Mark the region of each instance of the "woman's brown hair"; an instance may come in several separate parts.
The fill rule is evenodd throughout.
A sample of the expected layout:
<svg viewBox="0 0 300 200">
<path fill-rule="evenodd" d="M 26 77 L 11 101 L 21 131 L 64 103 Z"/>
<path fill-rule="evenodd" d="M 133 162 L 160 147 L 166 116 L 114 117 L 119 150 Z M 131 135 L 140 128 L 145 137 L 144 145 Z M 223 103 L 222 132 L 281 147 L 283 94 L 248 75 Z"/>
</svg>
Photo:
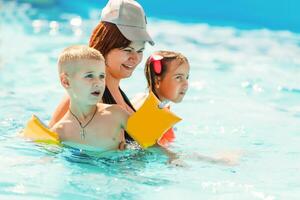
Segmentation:
<svg viewBox="0 0 300 200">
<path fill-rule="evenodd" d="M 115 24 L 114 24 L 107 22 L 100 21 L 93 31 L 91 37 L 90 36 L 89 46 L 93 48 L 98 50 L 105 58 L 109 51 L 115 48 L 124 48 L 129 46 L 131 42 L 131 41 L 124 37 Z"/>
</svg>

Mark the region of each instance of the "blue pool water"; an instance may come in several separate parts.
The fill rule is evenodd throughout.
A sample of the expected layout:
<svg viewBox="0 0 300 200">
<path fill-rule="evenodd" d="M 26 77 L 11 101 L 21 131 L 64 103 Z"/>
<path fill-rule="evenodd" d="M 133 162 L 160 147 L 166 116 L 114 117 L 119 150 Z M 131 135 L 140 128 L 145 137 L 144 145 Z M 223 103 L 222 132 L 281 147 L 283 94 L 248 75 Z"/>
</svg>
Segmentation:
<svg viewBox="0 0 300 200">
<path fill-rule="evenodd" d="M 90 9 L 82 19 L 76 12 L 63 12 L 64 7 L 55 7 L 50 10 L 12 1 L 0 1 L 2 7 L 0 15 L 0 158 L 0 199 L 168 199 L 210 199 L 277 200 L 282 199 L 297 200 L 300 196 L 300 128 L 299 124 L 300 118 L 300 34 L 289 30 L 253 29 L 241 29 L 234 26 L 220 26 L 203 23 L 187 23 L 156 18 L 149 18 L 149 29 L 157 43 L 155 47 L 146 46 L 145 57 L 156 49 L 169 49 L 179 51 L 188 57 L 191 65 L 190 80 L 190 88 L 183 103 L 171 106 L 174 112 L 185 119 L 176 126 L 177 140 L 170 148 L 174 151 L 186 156 L 182 158 L 187 166 L 182 168 L 166 164 L 166 157 L 156 149 L 141 151 L 130 150 L 122 153 L 113 152 L 104 159 L 80 154 L 75 150 L 53 146 L 37 145 L 18 137 L 18 133 L 32 114 L 37 114 L 45 123 L 49 120 L 53 110 L 64 94 L 57 77 L 56 61 L 58 54 L 64 47 L 74 44 L 86 44 L 91 31 L 98 21 L 99 9 Z M 131 78 L 122 82 L 122 86 L 131 98 L 137 93 L 145 91 L 145 83 L 142 64 Z M 227 166 L 205 162 L 194 157 L 198 154 L 214 157 L 223 156 L 238 156 L 237 165 Z"/>
</svg>

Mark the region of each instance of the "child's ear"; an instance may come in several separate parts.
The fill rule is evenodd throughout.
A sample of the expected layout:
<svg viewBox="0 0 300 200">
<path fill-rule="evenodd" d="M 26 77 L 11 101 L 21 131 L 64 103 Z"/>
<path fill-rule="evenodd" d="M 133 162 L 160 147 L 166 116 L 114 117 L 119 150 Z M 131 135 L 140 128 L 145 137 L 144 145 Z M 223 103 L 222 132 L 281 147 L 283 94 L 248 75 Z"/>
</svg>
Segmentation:
<svg viewBox="0 0 300 200">
<path fill-rule="evenodd" d="M 62 86 L 67 89 L 68 88 L 70 87 L 69 79 L 68 74 L 64 73 L 61 73 L 60 76 L 60 81 Z"/>
<path fill-rule="evenodd" d="M 157 76 L 155 78 L 155 87 L 158 88 L 159 88 L 161 80 L 161 77 Z"/>
</svg>

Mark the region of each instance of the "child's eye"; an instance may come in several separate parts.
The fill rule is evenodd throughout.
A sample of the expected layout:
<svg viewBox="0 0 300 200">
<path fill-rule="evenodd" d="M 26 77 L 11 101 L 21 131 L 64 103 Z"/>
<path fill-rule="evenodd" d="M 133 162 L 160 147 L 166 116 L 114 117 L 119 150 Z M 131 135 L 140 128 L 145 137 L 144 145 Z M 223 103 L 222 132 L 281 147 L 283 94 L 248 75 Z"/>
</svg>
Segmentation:
<svg viewBox="0 0 300 200">
<path fill-rule="evenodd" d="M 177 81 L 178 79 L 179 81 L 182 80 L 182 76 L 177 76 L 175 77 Z"/>
<path fill-rule="evenodd" d="M 93 74 L 89 74 L 85 76 L 85 78 L 89 78 L 90 79 L 94 77 Z"/>
<path fill-rule="evenodd" d="M 105 79 L 105 75 L 104 74 L 100 74 L 102 75 L 99 75 L 100 80 L 101 79 Z"/>
<path fill-rule="evenodd" d="M 141 52 L 142 54 L 144 50 L 139 50 L 136 52 L 140 54 Z"/>
</svg>

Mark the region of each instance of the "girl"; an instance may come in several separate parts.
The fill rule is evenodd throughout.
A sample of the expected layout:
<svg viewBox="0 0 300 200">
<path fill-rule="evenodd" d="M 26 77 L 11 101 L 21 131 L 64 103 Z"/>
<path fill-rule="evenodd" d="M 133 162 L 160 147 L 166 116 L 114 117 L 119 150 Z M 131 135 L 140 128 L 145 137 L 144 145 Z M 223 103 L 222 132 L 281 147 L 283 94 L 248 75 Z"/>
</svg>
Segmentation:
<svg viewBox="0 0 300 200">
<path fill-rule="evenodd" d="M 171 51 L 159 51 L 154 53 L 147 59 L 144 72 L 146 77 L 149 91 L 152 91 L 164 105 L 169 102 L 178 103 L 182 101 L 188 89 L 188 84 L 189 74 L 190 68 L 188 60 L 185 56 L 180 53 Z M 241 154 L 238 152 L 230 152 L 222 153 L 222 156 L 218 157 L 213 157 L 202 155 L 197 153 L 182 155 L 180 156 L 164 147 L 168 146 L 167 145 L 175 139 L 175 135 L 172 127 L 161 137 L 158 143 L 169 157 L 169 162 L 176 165 L 183 166 L 186 164 L 179 158 L 186 158 L 218 164 L 233 165 L 237 164 L 238 159 Z M 141 106 L 145 99 L 146 99 L 147 95 L 143 95 L 137 103 L 137 107 Z"/>
<path fill-rule="evenodd" d="M 170 102 L 178 103 L 182 101 L 188 89 L 188 84 L 189 72 L 190 68 L 189 63 L 186 57 L 180 53 L 171 51 L 158 51 L 153 54 L 147 59 L 144 72 L 146 77 L 149 91 L 152 91 L 163 104 Z M 166 146 L 175 139 L 175 135 L 172 127 L 166 132 L 158 142 L 161 146 Z M 146 94 L 141 97 L 135 100 L 136 109 L 140 107 L 146 98 L 147 96 Z"/>
</svg>

